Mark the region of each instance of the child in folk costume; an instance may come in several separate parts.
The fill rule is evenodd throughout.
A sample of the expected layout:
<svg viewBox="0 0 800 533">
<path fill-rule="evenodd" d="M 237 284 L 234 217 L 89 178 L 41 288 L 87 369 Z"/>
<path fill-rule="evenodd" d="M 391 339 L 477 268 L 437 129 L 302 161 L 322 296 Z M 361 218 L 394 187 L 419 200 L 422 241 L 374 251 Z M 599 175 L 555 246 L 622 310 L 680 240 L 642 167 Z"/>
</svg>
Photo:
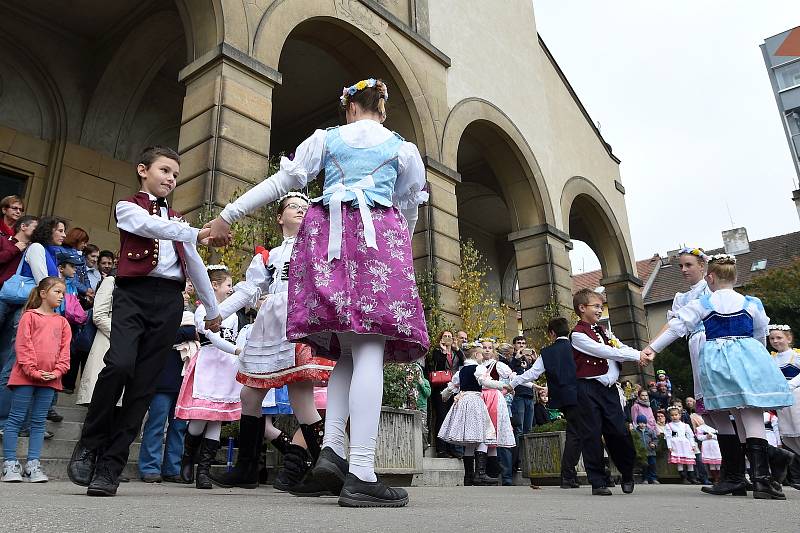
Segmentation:
<svg viewBox="0 0 800 533">
<path fill-rule="evenodd" d="M 717 430 L 706 424 L 702 416 L 694 412 L 690 417 L 695 433 L 696 440 L 700 442 L 702 462 L 706 467 L 714 483 L 719 482 L 720 475 L 720 467 L 722 460 L 721 452 L 718 441 L 718 434 Z"/>
<path fill-rule="evenodd" d="M 732 290 L 736 279 L 736 260 L 734 256 L 721 254 L 709 258 L 706 279 L 713 294 L 704 296 L 687 304 L 668 323 L 668 329 L 651 343 L 650 348 L 656 353 L 703 322 L 705 328 L 706 340 L 702 348 L 699 363 L 700 380 L 706 410 L 732 413 L 735 417 L 739 435 L 746 437 L 746 452 L 753 471 L 754 499 L 786 499 L 779 487 L 772 485 L 768 457 L 769 453 L 762 413 L 764 409 L 776 409 L 792 405 L 793 399 L 784 377 L 773 362 L 765 347 L 768 322 L 763 306 L 757 298 L 742 295 Z M 746 489 L 743 459 L 734 457 L 729 465 L 726 461 L 724 479 L 719 485 L 723 493 L 742 494 Z"/>
<path fill-rule="evenodd" d="M 668 409 L 668 413 L 670 420 L 666 425 L 664 433 L 669 454 L 668 463 L 676 465 L 683 484 L 697 484 L 698 482 L 694 473 L 695 457 L 695 446 L 694 433 L 689 425 L 681 421 L 681 410 L 675 406 Z"/>
<path fill-rule="evenodd" d="M 235 379 L 240 351 L 235 344 L 238 327 L 238 318 L 235 314 L 223 319 L 220 332 L 208 331 L 204 326 L 206 315 L 205 307 L 200 305 L 195 312 L 195 324 L 201 339 L 201 350 L 188 362 L 175 409 L 175 418 L 189 421 L 184 442 L 184 452 L 181 461 L 181 473 L 185 483 L 192 483 L 192 464 L 197 456 L 197 471 L 194 479 L 197 489 L 211 489 L 210 467 L 219 447 L 222 422 L 239 420 L 241 413 L 239 395 L 241 386 Z M 208 275 L 218 303 L 223 302 L 231 292 L 232 286 L 231 275 L 223 265 L 209 265 Z"/>
<path fill-rule="evenodd" d="M 486 405 L 497 434 L 498 445 L 489 446 L 487 454 L 487 472 L 491 478 L 501 473 L 500 464 L 498 458 L 498 447 L 505 448 L 513 448 L 517 445 L 510 417 L 510 409 L 507 399 L 513 397 L 503 385 L 508 384 L 515 375 L 509 366 L 501 360 L 501 348 L 510 348 L 504 352 L 509 355 L 513 355 L 513 347 L 507 344 L 494 347 L 494 342 L 490 339 L 492 346 L 490 350 L 486 349 L 487 339 L 480 339 L 484 347 L 484 360 L 483 364 L 490 379 L 485 382 L 482 397 Z M 513 467 L 514 459 L 513 455 L 506 454 L 506 461 L 511 463 L 504 465 L 506 484 L 513 484 Z"/>
<path fill-rule="evenodd" d="M 226 207 L 209 228 L 214 244 L 226 244 L 229 225 L 264 204 L 275 200 L 293 187 L 302 187 L 324 169 L 325 181 L 322 197 L 313 202 L 299 231 L 289 272 L 287 339 L 309 343 L 322 355 L 339 361 L 330 378 L 323 450 L 303 490 L 291 491 L 297 495 L 338 494 L 342 506 L 404 506 L 409 499 L 405 490 L 389 488 L 377 480 L 374 471 L 374 454 L 381 402 L 384 359 L 407 363 L 426 354 L 429 341 L 415 280 L 410 240 L 418 215 L 418 206 L 427 200 L 424 165 L 416 147 L 381 125 L 386 117 L 387 86 L 380 80 L 368 79 L 344 90 L 341 100 L 347 122 L 345 126 L 317 131 L 296 149 L 294 160 L 282 159 L 281 170 Z M 350 420 L 349 463 L 345 460 L 345 423 Z"/>
<path fill-rule="evenodd" d="M 503 390 L 512 391 L 511 386 L 492 379 L 487 369 L 483 364 L 484 351 L 479 345 L 467 348 L 465 366 L 456 374 L 441 395 L 448 397 L 456 393 L 453 404 L 442 424 L 438 437 L 446 442 L 464 446 L 463 462 L 465 471 L 464 485 L 497 485 L 498 479 L 486 475 L 488 445 L 511 447 L 516 443 L 509 423 L 503 435 L 498 435 L 483 396 L 485 388 L 495 391 Z M 498 400 L 494 400 L 495 408 L 498 412 L 505 409 L 496 409 Z"/>
<path fill-rule="evenodd" d="M 773 359 L 785 378 L 794 398 L 794 402 L 792 406 L 781 409 L 777 412 L 780 425 L 780 435 L 783 446 L 795 454 L 789 468 L 791 476 L 791 486 L 800 491 L 800 350 L 792 347 L 793 341 L 793 333 L 788 325 L 769 325 L 769 343 L 775 351 Z"/>
<path fill-rule="evenodd" d="M 290 261 L 296 261 L 295 244 L 297 234 L 309 206 L 309 199 L 301 192 L 290 192 L 280 199 L 277 220 L 284 236 L 282 244 L 270 251 L 266 260 L 262 254 L 256 254 L 248 268 L 245 280 L 237 284 L 235 293 L 219 308 L 223 318 L 248 304 L 255 306 L 258 298 L 263 294 L 268 295 L 258 309 L 258 313 L 243 350 L 236 379 L 243 385 L 241 396 L 243 407 L 240 438 L 241 445 L 236 467 L 230 472 L 213 476 L 214 482 L 225 487 L 255 488 L 258 484 L 258 459 L 265 433 L 272 444 L 284 457 L 284 467 L 273 486 L 281 490 L 290 490 L 299 483 L 311 464 L 319 456 L 324 423 L 314 404 L 314 384 L 326 384 L 333 366 L 332 361 L 315 356 L 309 346 L 287 340 L 286 332 Z M 292 411 L 300 424 L 300 434 L 294 437 L 286 435 L 262 418 L 262 402 L 270 389 L 280 389 L 287 384 Z"/>
</svg>

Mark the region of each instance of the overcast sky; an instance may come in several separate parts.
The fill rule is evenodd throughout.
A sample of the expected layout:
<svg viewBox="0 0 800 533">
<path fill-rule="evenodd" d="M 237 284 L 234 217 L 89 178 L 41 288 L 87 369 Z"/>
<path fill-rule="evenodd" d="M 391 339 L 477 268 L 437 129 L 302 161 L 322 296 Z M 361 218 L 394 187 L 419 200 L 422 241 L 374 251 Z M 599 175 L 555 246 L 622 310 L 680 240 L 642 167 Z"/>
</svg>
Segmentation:
<svg viewBox="0 0 800 533">
<path fill-rule="evenodd" d="M 721 231 L 735 227 L 746 227 L 751 241 L 800 230 L 800 222 L 791 197 L 796 176 L 759 46 L 768 37 L 800 25 L 800 0 L 674 0 L 667 2 L 632 0 L 533 0 L 538 30 L 616 156 L 622 160 L 621 171 L 636 259 L 643 259 L 685 244 L 713 248 L 722 246 Z M 599 268 L 595 258 L 578 247 L 572 255 L 574 272 Z"/>
</svg>

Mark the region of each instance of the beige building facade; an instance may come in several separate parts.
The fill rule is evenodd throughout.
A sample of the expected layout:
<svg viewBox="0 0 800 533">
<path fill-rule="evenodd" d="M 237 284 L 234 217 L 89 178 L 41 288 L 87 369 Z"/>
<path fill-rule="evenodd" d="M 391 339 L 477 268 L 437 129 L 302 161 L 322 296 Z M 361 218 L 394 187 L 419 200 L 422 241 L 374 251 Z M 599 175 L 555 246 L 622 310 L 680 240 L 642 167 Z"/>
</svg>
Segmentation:
<svg viewBox="0 0 800 533">
<path fill-rule="evenodd" d="M 600 258 L 615 334 L 633 343 L 646 339 L 640 281 L 635 270 L 619 164 L 536 31 L 533 3 L 529 0 L 508 0 L 500 10 L 494 3 L 451 0 L 182 0 L 141 1 L 137 0 L 56 2 L 0 0 L 0 143 L 1 184 L 20 187 L 30 212 L 57 214 L 86 229 L 97 244 L 115 249 L 117 240 L 112 205 L 138 187 L 131 162 L 142 147 L 156 143 L 177 146 L 182 156 L 181 174 L 173 202 L 176 208 L 190 214 L 210 205 L 223 206 L 234 194 L 265 177 L 270 156 L 290 152 L 315 129 L 339 123 L 337 99 L 343 85 L 369 76 L 385 78 L 390 88 L 387 125 L 417 145 L 426 163 L 431 200 L 422 210 L 413 243 L 417 269 L 435 271 L 441 305 L 454 319 L 458 312 L 453 282 L 460 265 L 459 242 L 472 237 L 491 266 L 489 286 L 510 309 L 520 310 L 524 329 L 532 328 L 543 306 L 554 297 L 569 306 L 571 284 L 568 251 L 571 238 L 588 242 Z"/>
</svg>

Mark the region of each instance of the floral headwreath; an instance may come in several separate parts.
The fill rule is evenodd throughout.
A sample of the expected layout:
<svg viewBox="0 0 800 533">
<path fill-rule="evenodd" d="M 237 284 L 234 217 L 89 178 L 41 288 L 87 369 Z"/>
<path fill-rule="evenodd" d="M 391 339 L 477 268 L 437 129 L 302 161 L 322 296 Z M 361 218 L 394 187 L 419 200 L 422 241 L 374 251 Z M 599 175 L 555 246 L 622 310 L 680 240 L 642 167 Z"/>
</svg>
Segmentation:
<svg viewBox="0 0 800 533">
<path fill-rule="evenodd" d="M 466 344 L 465 349 L 471 349 L 473 348 L 482 349 L 481 342 L 480 340 L 472 340 L 474 341 L 470 341 Z"/>
<path fill-rule="evenodd" d="M 685 247 L 678 251 L 678 255 L 692 255 L 697 257 L 707 262 L 709 260 L 709 256 L 706 255 L 702 248 L 696 247 L 693 248 Z"/>
<path fill-rule="evenodd" d="M 354 95 L 359 91 L 369 87 L 374 87 L 379 83 L 375 78 L 364 79 L 349 87 L 344 87 L 340 99 L 341 107 L 346 107 L 349 101 L 349 97 Z M 381 96 L 384 101 L 388 101 L 388 90 L 384 82 L 382 85 L 382 92 Z"/>
<path fill-rule="evenodd" d="M 222 264 L 211 264 L 213 265 L 209 265 L 206 267 L 207 271 L 214 271 L 221 270 L 226 271 L 228 270 L 226 266 Z"/>
<path fill-rule="evenodd" d="M 778 331 L 791 331 L 791 330 L 790 326 L 786 325 L 782 325 L 772 324 L 768 326 L 768 330 L 771 331 L 777 330 Z"/>
<path fill-rule="evenodd" d="M 479 344 L 485 342 L 490 342 L 495 343 L 498 341 L 494 338 L 490 337 L 482 337 L 477 340 L 477 341 Z"/>
<path fill-rule="evenodd" d="M 303 193 L 299 191 L 290 191 L 277 200 L 277 205 L 280 206 L 283 201 L 288 198 L 297 198 L 301 199 L 310 204 L 311 202 L 308 196 Z"/>
<path fill-rule="evenodd" d="M 737 260 L 735 256 L 730 254 L 716 254 L 709 257 L 708 262 L 710 263 L 712 262 L 718 264 L 731 264 L 735 265 Z"/>
</svg>

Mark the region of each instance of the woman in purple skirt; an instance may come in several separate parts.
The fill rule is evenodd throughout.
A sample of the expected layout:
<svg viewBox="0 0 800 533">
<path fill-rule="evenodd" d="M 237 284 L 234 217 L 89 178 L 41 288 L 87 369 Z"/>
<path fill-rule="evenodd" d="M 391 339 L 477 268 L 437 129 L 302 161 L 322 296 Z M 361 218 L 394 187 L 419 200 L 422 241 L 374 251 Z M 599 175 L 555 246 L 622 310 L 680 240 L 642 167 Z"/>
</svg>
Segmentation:
<svg viewBox="0 0 800 533">
<path fill-rule="evenodd" d="M 416 146 L 382 126 L 388 92 L 384 82 L 370 78 L 344 89 L 340 99 L 348 125 L 317 131 L 296 149 L 294 160 L 281 159 L 281 170 L 227 206 L 211 224 L 211 241 L 218 246 L 227 242 L 230 225 L 266 203 L 272 202 L 290 190 L 304 187 L 324 169 L 325 177 L 323 196 L 314 200 L 297 235 L 289 267 L 287 339 L 310 345 L 318 355 L 338 361 L 330 377 L 323 449 L 308 477 L 291 492 L 298 496 L 338 495 L 341 506 L 364 507 L 399 507 L 408 504 L 408 494 L 402 489 L 390 488 L 378 481 L 374 471 L 374 457 L 383 388 L 383 361 L 409 362 L 425 355 L 429 345 L 423 310 L 416 286 L 410 241 L 417 218 L 418 206 L 427 200 L 424 166 Z M 350 420 L 349 465 L 344 444 L 346 422 Z"/>
</svg>

